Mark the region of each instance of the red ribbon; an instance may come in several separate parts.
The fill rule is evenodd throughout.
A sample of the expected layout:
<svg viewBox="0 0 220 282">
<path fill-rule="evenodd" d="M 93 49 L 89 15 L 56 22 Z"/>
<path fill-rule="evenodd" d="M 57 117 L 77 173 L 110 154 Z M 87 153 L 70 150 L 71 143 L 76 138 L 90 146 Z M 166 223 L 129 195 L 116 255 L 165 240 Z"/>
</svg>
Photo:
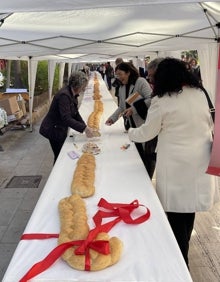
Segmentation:
<svg viewBox="0 0 220 282">
<path fill-rule="evenodd" d="M 129 204 L 115 203 L 110 203 L 105 200 L 105 199 L 101 198 L 98 204 L 98 206 L 105 209 L 110 211 L 106 211 L 100 210 L 98 211 L 93 218 L 94 221 L 96 225 L 97 226 L 102 224 L 102 219 L 104 218 L 117 216 L 126 223 L 129 224 L 139 224 L 144 222 L 149 219 L 150 215 L 150 210 L 144 206 L 139 204 L 138 200 L 135 200 Z M 134 219 L 131 216 L 131 212 L 141 206 L 146 208 L 146 213 Z"/>
<path fill-rule="evenodd" d="M 59 234 L 52 234 L 36 233 L 31 233 L 29 234 L 23 234 L 20 239 L 21 240 L 27 240 L 42 239 L 57 238 L 59 237 Z"/>
<path fill-rule="evenodd" d="M 85 256 L 85 269 L 86 271 L 90 271 L 91 264 L 90 263 L 90 258 L 89 249 L 92 249 L 96 251 L 105 255 L 106 255 L 110 254 L 110 250 L 109 241 L 103 240 L 98 240 L 96 241 L 90 242 L 86 244 L 85 245 L 87 246 L 83 249 L 85 250 L 81 253 L 81 249 L 79 249 L 79 248 L 75 250 L 75 254 L 77 255 L 84 254 Z M 82 245 L 81 243 L 81 247 L 84 243 L 84 241 Z"/>
<path fill-rule="evenodd" d="M 87 239 L 83 241 L 81 245 L 75 250 L 75 254 L 81 255 L 86 253 L 86 249 L 87 250 L 89 245 L 96 237 L 99 233 L 104 232 L 106 233 L 115 225 L 120 221 L 120 218 L 116 218 L 116 219 L 112 221 L 102 225 L 96 226 L 94 229 L 90 230 L 89 235 L 88 233 Z"/>
<path fill-rule="evenodd" d="M 64 243 L 58 246 L 49 253 L 47 257 L 46 257 L 41 261 L 32 266 L 32 267 L 19 282 L 25 282 L 43 272 L 51 266 L 67 249 L 74 246 L 78 246 L 75 250 L 75 255 L 85 255 L 85 270 L 88 271 L 90 270 L 90 260 L 89 249 L 92 249 L 98 252 L 106 255 L 110 254 L 110 250 L 109 241 L 99 240 L 93 241 L 100 232 L 107 232 L 116 224 L 120 221 L 120 218 L 116 218 L 116 219 L 112 221 L 102 225 L 96 227 L 90 231 L 88 235 L 86 240 L 81 240 Z M 21 240 L 42 239 L 54 238 L 58 238 L 60 234 L 45 234 L 33 233 L 31 234 L 24 234 L 21 236 Z"/>
<path fill-rule="evenodd" d="M 61 244 L 55 248 L 41 261 L 33 265 L 29 271 L 23 277 L 19 282 L 25 282 L 43 272 L 51 266 L 66 250 L 74 246 L 78 246 L 82 244 L 85 240 L 76 240 L 78 241 L 73 241 Z M 100 240 L 96 240 L 98 241 L 91 242 L 87 244 L 87 248 L 85 251 L 85 259 L 86 261 L 85 266 L 85 270 L 90 270 L 90 265 L 89 248 L 94 249 L 94 250 L 106 255 L 110 253 L 109 242 L 110 241 Z"/>
</svg>

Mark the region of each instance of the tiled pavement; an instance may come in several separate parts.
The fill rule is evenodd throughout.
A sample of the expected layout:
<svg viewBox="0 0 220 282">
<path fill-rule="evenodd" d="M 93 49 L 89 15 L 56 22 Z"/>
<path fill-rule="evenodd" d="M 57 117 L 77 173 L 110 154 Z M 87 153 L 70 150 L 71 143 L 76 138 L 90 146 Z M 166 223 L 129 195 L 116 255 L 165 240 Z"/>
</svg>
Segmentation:
<svg viewBox="0 0 220 282">
<path fill-rule="evenodd" d="M 53 155 L 47 140 L 38 133 L 40 121 L 33 126 L 33 130 L 31 133 L 28 128 L 24 130 L 18 130 L 8 131 L 2 135 L 0 135 L 0 281 L 1 281 L 21 236 L 34 208 L 53 166 Z M 39 184 L 37 188 L 34 188 L 33 182 L 28 184 L 30 182 L 23 182 L 24 186 L 28 188 L 18 188 L 19 185 L 15 183 L 14 188 L 6 188 L 13 176 L 42 176 Z"/>
</svg>

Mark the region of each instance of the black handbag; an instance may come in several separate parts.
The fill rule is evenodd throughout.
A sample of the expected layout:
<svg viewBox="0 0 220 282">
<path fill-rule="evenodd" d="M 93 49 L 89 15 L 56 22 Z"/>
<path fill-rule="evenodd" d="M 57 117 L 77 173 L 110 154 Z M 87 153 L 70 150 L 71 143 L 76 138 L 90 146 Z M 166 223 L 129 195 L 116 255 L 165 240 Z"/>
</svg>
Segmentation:
<svg viewBox="0 0 220 282">
<path fill-rule="evenodd" d="M 140 99 L 134 102 L 133 105 L 135 108 L 140 117 L 145 120 L 147 115 L 148 109 L 148 108 L 144 101 L 145 101 L 145 98 L 141 98 L 143 99 Z"/>
</svg>

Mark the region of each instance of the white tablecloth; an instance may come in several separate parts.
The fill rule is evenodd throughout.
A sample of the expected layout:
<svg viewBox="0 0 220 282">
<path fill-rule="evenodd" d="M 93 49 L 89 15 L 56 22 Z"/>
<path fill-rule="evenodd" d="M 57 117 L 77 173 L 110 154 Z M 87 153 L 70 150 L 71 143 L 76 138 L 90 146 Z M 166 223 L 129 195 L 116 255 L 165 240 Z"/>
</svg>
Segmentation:
<svg viewBox="0 0 220 282">
<path fill-rule="evenodd" d="M 114 265 L 101 271 L 94 272 L 78 271 L 71 268 L 61 259 L 57 260 L 49 269 L 35 277 L 30 281 L 79 281 L 83 282 L 100 281 L 112 281 L 185 282 L 192 281 L 189 273 L 176 242 L 151 182 L 133 143 L 127 150 L 123 151 L 120 147 L 126 143 L 130 143 L 124 129 L 122 119 L 111 127 L 104 125 L 106 118 L 115 110 L 116 105 L 106 87 L 104 82 L 100 77 L 100 87 L 104 108 L 104 112 L 101 119 L 101 132 L 102 136 L 98 139 L 93 140 L 101 149 L 101 153 L 96 156 L 96 177 L 95 184 L 96 190 L 94 196 L 85 199 L 90 227 L 94 227 L 92 217 L 98 209 L 97 204 L 101 198 L 105 198 L 108 202 L 129 203 L 136 199 L 142 204 L 148 207 L 151 212 L 150 220 L 138 225 L 127 225 L 121 221 L 108 233 L 112 236 L 117 236 L 122 240 L 124 247 L 120 261 Z M 81 149 L 84 144 L 89 141 L 84 134 L 75 133 L 71 129 L 70 134 L 74 133 L 74 137 L 68 137 L 65 143 L 30 219 L 24 233 L 59 233 L 60 229 L 59 225 L 58 202 L 63 198 L 71 195 L 70 185 L 77 160 L 71 159 L 67 153 L 73 150 L 81 154 Z M 24 240 L 19 243 L 10 263 L 3 280 L 5 282 L 17 282 L 29 270 L 32 265 L 41 260 L 57 245 L 57 239 L 49 239 L 45 240 Z M 93 101 L 92 97 L 93 87 L 93 75 L 82 100 L 80 111 L 86 121 L 93 109 Z"/>
</svg>

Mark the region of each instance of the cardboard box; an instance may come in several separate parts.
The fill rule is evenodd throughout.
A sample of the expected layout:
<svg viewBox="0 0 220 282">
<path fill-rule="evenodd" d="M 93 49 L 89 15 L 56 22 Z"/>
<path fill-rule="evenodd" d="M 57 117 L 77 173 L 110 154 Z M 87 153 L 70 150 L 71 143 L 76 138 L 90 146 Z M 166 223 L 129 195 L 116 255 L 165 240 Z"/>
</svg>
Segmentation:
<svg viewBox="0 0 220 282">
<path fill-rule="evenodd" d="M 22 98 L 26 101 L 29 101 L 29 94 L 27 90 L 28 89 L 18 89 L 10 88 L 6 88 L 6 93 L 5 91 L 3 95 L 7 98 L 12 96 L 16 96 L 18 98 L 21 94 Z"/>
<path fill-rule="evenodd" d="M 17 100 L 15 96 L 12 97 L 11 97 L 4 99 L 0 100 L 0 107 L 4 109 L 6 111 L 7 115 L 13 115 L 14 113 L 19 111 L 20 110 Z"/>
<path fill-rule="evenodd" d="M 24 117 L 26 114 L 26 110 L 25 101 L 23 100 L 19 100 L 21 101 L 17 101 L 19 106 L 20 110 L 22 110 Z"/>
</svg>

